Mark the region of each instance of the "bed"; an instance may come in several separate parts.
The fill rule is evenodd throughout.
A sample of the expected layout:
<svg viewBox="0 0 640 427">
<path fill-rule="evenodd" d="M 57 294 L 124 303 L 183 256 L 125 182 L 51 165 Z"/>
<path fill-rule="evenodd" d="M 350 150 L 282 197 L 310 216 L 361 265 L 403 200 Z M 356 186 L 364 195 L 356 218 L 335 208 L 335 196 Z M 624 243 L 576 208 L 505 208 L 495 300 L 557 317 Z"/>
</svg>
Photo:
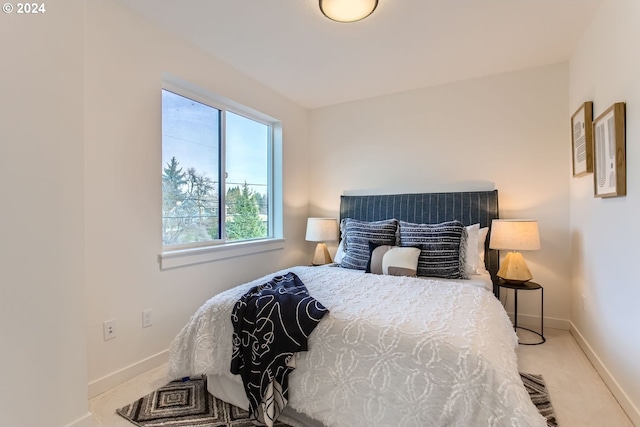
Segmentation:
<svg viewBox="0 0 640 427">
<path fill-rule="evenodd" d="M 230 373 L 232 325 L 230 319 L 234 305 L 248 290 L 277 276 L 292 272 L 302 280 L 312 296 L 330 310 L 309 337 L 308 351 L 296 354 L 295 369 L 289 376 L 289 402 L 279 418 L 293 426 L 319 427 L 364 426 L 511 426 L 544 427 L 546 423 L 531 401 L 520 379 L 515 352 L 517 339 L 510 321 L 493 291 L 492 277 L 498 269 L 498 254 L 487 249 L 488 238 L 479 238 L 477 256 L 484 255 L 474 273 L 458 279 L 371 274 L 358 269 L 330 266 L 317 267 L 297 266 L 270 274 L 216 295 L 199 308 L 172 343 L 170 351 L 169 374 L 174 379 L 206 373 L 208 389 L 214 396 L 247 410 L 248 404 L 239 376 Z M 413 224 L 436 224 L 459 221 L 466 230 L 487 228 L 498 215 L 498 191 L 440 193 L 363 196 L 342 196 L 340 209 L 346 252 L 351 250 L 345 224 L 375 223 L 391 219 Z M 461 260 L 470 254 L 461 249 Z"/>
</svg>

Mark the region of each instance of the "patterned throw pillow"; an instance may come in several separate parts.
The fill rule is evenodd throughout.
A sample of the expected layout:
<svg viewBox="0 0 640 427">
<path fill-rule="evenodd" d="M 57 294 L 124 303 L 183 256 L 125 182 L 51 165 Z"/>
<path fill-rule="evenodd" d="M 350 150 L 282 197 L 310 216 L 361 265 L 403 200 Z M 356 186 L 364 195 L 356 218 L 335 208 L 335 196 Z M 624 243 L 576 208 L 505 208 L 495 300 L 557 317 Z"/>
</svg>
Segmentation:
<svg viewBox="0 0 640 427">
<path fill-rule="evenodd" d="M 345 252 L 340 265 L 345 268 L 360 270 L 365 270 L 370 257 L 369 252 L 369 242 L 385 245 L 396 245 L 396 238 L 398 223 L 396 219 L 368 222 L 347 218 L 344 220 L 343 233 L 343 237 L 345 241 Z"/>
<path fill-rule="evenodd" d="M 400 246 L 418 246 L 422 247 L 418 263 L 418 276 L 426 276 L 453 279 L 468 279 L 466 272 L 466 245 L 467 231 L 460 221 L 451 221 L 438 224 L 417 224 L 400 221 Z"/>
<path fill-rule="evenodd" d="M 374 274 L 415 277 L 417 274 L 417 266 L 420 253 L 420 248 L 414 247 L 405 247 L 386 245 L 379 245 L 369 241 L 370 253 L 370 260 L 367 266 L 366 272 Z"/>
</svg>

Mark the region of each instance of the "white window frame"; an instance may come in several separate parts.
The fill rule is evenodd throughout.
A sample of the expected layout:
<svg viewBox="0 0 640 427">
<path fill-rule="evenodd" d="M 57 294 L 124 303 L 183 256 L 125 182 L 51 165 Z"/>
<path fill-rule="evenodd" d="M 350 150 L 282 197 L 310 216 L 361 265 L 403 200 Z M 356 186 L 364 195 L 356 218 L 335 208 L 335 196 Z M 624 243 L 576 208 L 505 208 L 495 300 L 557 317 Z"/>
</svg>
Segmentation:
<svg viewBox="0 0 640 427">
<path fill-rule="evenodd" d="M 224 221 L 221 221 L 221 233 L 222 239 L 183 245 L 176 245 L 164 246 L 161 239 L 162 250 L 158 257 L 161 269 L 168 269 L 214 261 L 270 251 L 284 249 L 283 226 L 282 166 L 282 127 L 280 121 L 243 105 L 198 87 L 173 76 L 164 76 L 162 89 L 169 91 L 220 110 L 223 116 L 229 111 L 267 125 L 271 127 L 269 148 L 268 183 L 270 190 L 268 201 L 268 209 L 269 213 L 268 224 L 269 236 L 265 238 L 227 242 Z M 226 145 L 224 127 L 221 131 L 220 165 L 222 169 L 220 173 L 220 205 L 224 210 L 226 193 L 225 149 Z M 221 126 L 224 126 L 225 120 L 221 120 Z M 224 216 L 225 212 L 218 213 Z"/>
</svg>

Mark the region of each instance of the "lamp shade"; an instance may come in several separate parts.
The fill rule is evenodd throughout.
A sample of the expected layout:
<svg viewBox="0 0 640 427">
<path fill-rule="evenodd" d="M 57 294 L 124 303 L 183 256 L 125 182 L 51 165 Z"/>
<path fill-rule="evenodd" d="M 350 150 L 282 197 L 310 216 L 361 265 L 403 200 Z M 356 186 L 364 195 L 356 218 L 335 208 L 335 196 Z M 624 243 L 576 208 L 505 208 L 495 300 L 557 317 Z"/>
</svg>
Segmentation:
<svg viewBox="0 0 640 427">
<path fill-rule="evenodd" d="M 325 16 L 330 19 L 339 22 L 354 22 L 362 19 L 368 16 L 376 9 L 379 0 L 319 0 L 319 5 L 320 9 Z"/>
<path fill-rule="evenodd" d="M 490 243 L 489 245 L 490 249 L 503 250 L 524 251 L 529 250 L 538 250 L 541 248 L 539 235 L 538 222 L 534 220 L 508 219 L 510 220 L 492 220 Z"/>
<path fill-rule="evenodd" d="M 521 253 L 516 251 L 536 250 L 540 249 L 540 243 L 538 225 L 537 220 L 523 220 L 515 219 L 513 220 L 492 220 L 491 235 L 489 246 L 492 249 L 513 251 L 507 254 L 502 262 L 499 270 L 497 276 L 508 282 L 515 283 L 523 283 L 533 278 L 532 275 Z"/>
<path fill-rule="evenodd" d="M 338 231 L 337 220 L 334 218 L 308 218 L 306 232 L 306 236 L 305 240 L 315 242 L 322 242 L 336 240 L 338 236 Z"/>
</svg>

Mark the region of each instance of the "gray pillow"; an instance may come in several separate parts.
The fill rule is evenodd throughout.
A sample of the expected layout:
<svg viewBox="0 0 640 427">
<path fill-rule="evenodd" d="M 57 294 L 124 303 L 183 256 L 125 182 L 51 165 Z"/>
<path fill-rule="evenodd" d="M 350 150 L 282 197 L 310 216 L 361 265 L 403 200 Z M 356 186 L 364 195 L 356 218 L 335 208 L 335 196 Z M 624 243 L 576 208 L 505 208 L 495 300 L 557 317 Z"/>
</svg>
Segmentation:
<svg viewBox="0 0 640 427">
<path fill-rule="evenodd" d="M 345 268 L 361 270 L 365 270 L 370 257 L 369 242 L 373 242 L 382 245 L 396 245 L 398 222 L 396 219 L 368 222 L 349 218 L 344 219 L 343 236 L 345 240 L 345 252 L 340 265 Z"/>
<path fill-rule="evenodd" d="M 400 221 L 400 246 L 421 246 L 421 251 L 418 261 L 418 276 L 426 276 L 453 279 L 468 279 L 466 272 L 466 246 L 467 230 L 460 221 L 452 221 L 436 224 L 417 224 Z"/>
</svg>

